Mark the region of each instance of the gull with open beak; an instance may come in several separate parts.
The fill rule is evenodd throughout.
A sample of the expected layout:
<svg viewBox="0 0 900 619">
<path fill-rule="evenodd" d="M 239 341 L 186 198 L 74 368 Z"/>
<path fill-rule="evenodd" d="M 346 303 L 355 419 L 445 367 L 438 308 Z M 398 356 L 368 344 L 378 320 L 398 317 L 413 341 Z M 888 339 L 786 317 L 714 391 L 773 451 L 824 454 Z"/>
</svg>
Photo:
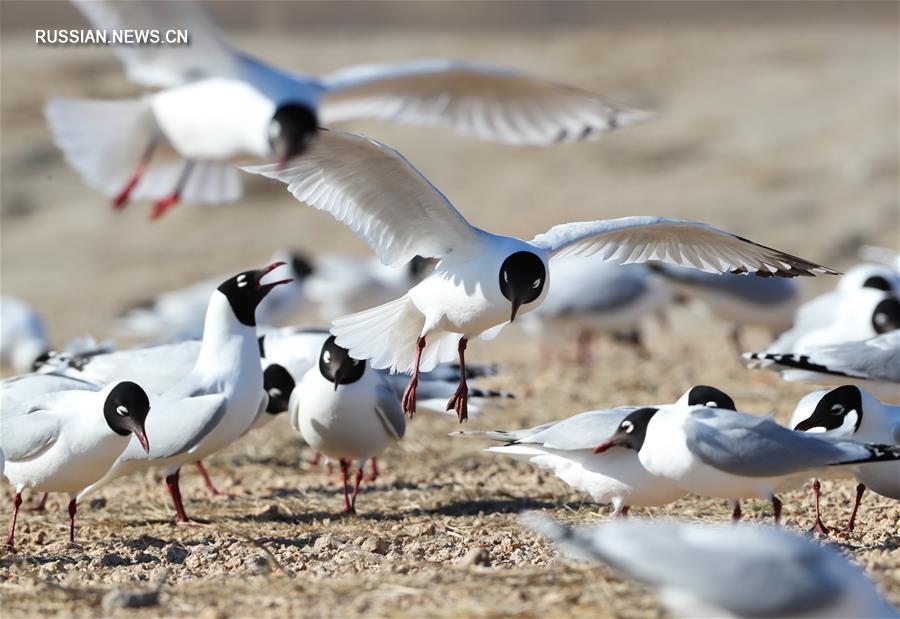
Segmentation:
<svg viewBox="0 0 900 619">
<path fill-rule="evenodd" d="M 79 496 L 83 496 L 121 476 L 152 467 L 163 467 L 165 479 L 176 509 L 176 523 L 189 521 L 184 509 L 179 486 L 179 471 L 183 464 L 199 461 L 226 447 L 245 433 L 266 409 L 268 398 L 263 389 L 263 378 L 255 319 L 256 307 L 274 287 L 292 281 L 288 278 L 264 283 L 264 277 L 285 263 L 276 262 L 263 269 L 243 272 L 223 282 L 211 296 L 206 315 L 203 337 L 196 363 L 184 378 L 153 400 L 154 414 L 148 431 L 155 440 L 148 455 L 143 453 L 133 440 L 103 478 L 84 490 Z"/>
</svg>

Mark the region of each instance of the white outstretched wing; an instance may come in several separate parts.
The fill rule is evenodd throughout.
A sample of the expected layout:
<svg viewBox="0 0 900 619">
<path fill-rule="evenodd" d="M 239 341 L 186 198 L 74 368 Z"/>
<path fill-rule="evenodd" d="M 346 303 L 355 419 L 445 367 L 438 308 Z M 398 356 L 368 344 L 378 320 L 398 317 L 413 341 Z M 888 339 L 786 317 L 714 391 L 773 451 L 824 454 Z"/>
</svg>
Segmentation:
<svg viewBox="0 0 900 619">
<path fill-rule="evenodd" d="M 447 59 L 421 59 L 407 62 L 347 67 L 320 80 L 326 91 L 321 103 L 320 116 L 324 124 L 363 118 L 389 119 L 408 124 L 447 127 L 469 136 L 516 145 L 543 145 L 592 139 L 610 130 L 640 121 L 650 116 L 646 112 L 615 106 L 588 92 L 536 78 L 505 68 Z"/>
<path fill-rule="evenodd" d="M 222 33 L 202 7 L 188 0 L 125 1 L 121 0 L 72 0 L 74 4 L 96 29 L 107 31 L 111 37 L 111 31 L 159 29 L 164 36 L 166 30 L 186 30 L 189 36 L 189 45 L 113 45 L 112 49 L 123 64 L 127 78 L 132 82 L 153 87 L 167 88 L 210 77 L 236 77 L 240 72 L 242 62 Z"/>
<path fill-rule="evenodd" d="M 753 242 L 703 223 L 657 217 L 636 216 L 616 219 L 560 224 L 530 241 L 554 257 L 569 255 L 589 256 L 598 253 L 608 261 L 623 264 L 656 260 L 699 269 L 708 272 L 755 273 L 762 276 L 810 276 L 816 273 L 839 274 L 832 270 L 814 263 Z"/>
<path fill-rule="evenodd" d="M 479 234 L 438 190 L 398 152 L 372 139 L 346 132 L 323 130 L 306 152 L 283 167 L 278 164 L 243 167 L 245 171 L 275 179 L 288 185 L 288 189 L 297 200 L 330 214 L 353 230 L 376 254 L 384 264 L 398 266 L 406 263 L 416 256 L 439 258 L 477 242 Z"/>
</svg>

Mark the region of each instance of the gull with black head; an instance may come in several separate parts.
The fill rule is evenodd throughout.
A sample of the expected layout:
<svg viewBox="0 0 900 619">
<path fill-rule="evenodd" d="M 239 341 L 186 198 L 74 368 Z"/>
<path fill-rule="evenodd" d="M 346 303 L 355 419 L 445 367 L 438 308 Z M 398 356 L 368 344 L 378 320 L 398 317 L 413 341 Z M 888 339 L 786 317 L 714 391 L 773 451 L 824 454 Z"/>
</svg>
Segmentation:
<svg viewBox="0 0 900 619">
<path fill-rule="evenodd" d="M 403 404 L 405 412 L 414 413 L 418 373 L 458 354 L 462 370 L 467 341 L 473 337 L 492 338 L 519 314 L 536 309 L 545 298 L 552 259 L 570 255 L 599 255 L 610 262 L 627 263 L 661 260 L 712 272 L 738 272 L 787 277 L 835 271 L 701 223 L 646 216 L 561 224 L 529 241 L 493 234 L 471 225 L 435 187 L 399 153 L 374 140 L 338 131 L 324 131 L 304 155 L 287 166 L 270 165 L 243 168 L 283 182 L 297 200 L 329 213 L 352 229 L 386 265 L 402 265 L 416 256 L 438 259 L 434 271 L 400 298 L 378 307 L 335 320 L 332 331 L 354 358 L 367 359 L 372 367 L 412 373 Z M 461 374 L 459 388 L 448 404 L 456 410 L 460 420 L 466 420 L 468 395 L 465 379 Z"/>
<path fill-rule="evenodd" d="M 641 464 L 649 474 L 669 479 L 687 491 L 704 496 L 734 500 L 733 520 L 741 517 L 740 502 L 741 498 L 762 498 L 772 500 L 775 522 L 780 521 L 781 503 L 775 493 L 796 487 L 817 471 L 839 466 L 853 466 L 870 462 L 886 462 L 900 459 L 900 448 L 882 444 L 869 444 L 841 438 L 795 432 L 779 425 L 770 419 L 718 408 L 702 406 L 673 405 L 641 408 L 627 415 L 612 435 L 595 447 L 595 453 L 601 454 L 619 446 L 636 451 Z"/>
<path fill-rule="evenodd" d="M 900 407 L 884 404 L 860 387 L 847 384 L 828 391 L 822 390 L 808 394 L 799 401 L 788 425 L 797 431 L 824 434 L 828 436 L 851 439 L 863 442 L 888 444 L 900 447 Z M 849 532 L 854 529 L 858 509 L 864 492 L 868 488 L 880 495 L 900 501 L 900 461 L 864 464 L 854 467 L 852 473 L 858 482 L 855 502 L 847 526 Z M 819 502 L 820 496 L 820 485 L 817 478 L 813 483 L 816 519 L 813 529 L 822 534 L 827 534 L 828 530 L 821 519 Z"/>
<path fill-rule="evenodd" d="M 28 488 L 43 492 L 62 492 L 68 494 L 69 538 L 74 542 L 76 498 L 79 492 L 102 477 L 132 439 L 144 453 L 149 453 L 150 445 L 147 431 L 150 402 L 146 392 L 135 382 L 123 381 L 108 386 L 99 391 L 75 390 L 48 393 L 31 400 L 24 410 L 0 415 L 0 450 L 5 458 L 4 475 L 14 487 L 13 508 L 6 544 L 13 549 L 15 527 L 23 489 Z"/>
<path fill-rule="evenodd" d="M 306 372 L 295 390 L 290 403 L 290 417 L 292 425 L 310 446 L 329 458 L 340 462 L 345 507 L 345 513 L 354 513 L 356 499 L 363 476 L 363 466 L 366 460 L 378 456 L 391 445 L 404 437 L 407 422 L 401 408 L 399 398 L 379 373 L 368 368 L 365 361 L 352 358 L 347 350 L 337 344 L 331 335 L 322 346 L 317 365 Z M 352 497 L 348 490 L 350 464 L 355 460 L 358 464 Z"/>
<path fill-rule="evenodd" d="M 274 287 L 287 283 L 289 279 L 265 282 L 264 277 L 285 264 L 278 261 L 263 269 L 243 272 L 223 282 L 210 297 L 199 354 L 193 367 L 186 376 L 154 399 L 153 404 L 158 414 L 153 416 L 149 430 L 155 441 L 148 455 L 141 454 L 136 443 L 132 442 L 103 477 L 82 492 L 81 497 L 119 477 L 149 468 L 164 468 L 165 480 L 176 510 L 176 523 L 188 522 L 179 487 L 179 472 L 183 464 L 198 461 L 226 447 L 243 435 L 266 408 L 269 399 L 263 390 L 263 377 L 256 328 L 255 311 L 258 305 Z"/>
<path fill-rule="evenodd" d="M 551 471 L 572 488 L 588 494 L 596 503 L 612 503 L 616 515 L 626 516 L 630 507 L 652 507 L 671 503 L 683 497 L 688 492 L 667 478 L 651 475 L 641 464 L 637 454 L 630 449 L 618 448 L 603 456 L 595 455 L 594 448 L 612 434 L 637 407 L 619 407 L 611 409 L 587 411 L 558 422 L 550 422 L 528 429 L 486 432 L 458 432 L 450 435 L 467 438 L 482 438 L 504 442 L 503 446 L 489 447 L 486 451 L 500 453 Z M 729 395 L 714 387 L 698 384 L 685 392 L 676 403 L 680 405 L 713 407 L 734 410 L 735 404 Z"/>
</svg>

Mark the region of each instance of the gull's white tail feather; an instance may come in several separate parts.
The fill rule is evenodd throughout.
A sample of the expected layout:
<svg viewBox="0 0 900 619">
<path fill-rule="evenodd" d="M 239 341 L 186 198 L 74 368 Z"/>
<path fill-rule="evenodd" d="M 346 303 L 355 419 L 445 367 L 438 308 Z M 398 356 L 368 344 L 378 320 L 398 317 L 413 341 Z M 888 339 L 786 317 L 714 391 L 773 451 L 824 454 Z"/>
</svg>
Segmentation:
<svg viewBox="0 0 900 619">
<path fill-rule="evenodd" d="M 131 178 L 152 141 L 156 138 L 162 141 L 148 98 L 142 98 L 107 101 L 63 98 L 50 100 L 43 109 L 55 142 L 62 151 L 69 165 L 75 169 L 85 183 L 110 197 L 119 194 Z M 225 163 L 201 161 L 194 163 L 180 197 L 185 202 L 219 203 L 238 199 L 242 193 L 242 183 L 238 169 Z M 156 200 L 173 193 L 187 163 L 173 156 L 170 146 L 159 143 L 147 167 L 130 196 L 131 200 Z"/>
<path fill-rule="evenodd" d="M 369 360 L 371 367 L 378 369 L 387 368 L 396 372 L 410 373 L 414 366 L 417 340 L 425 326 L 425 318 L 408 297 L 405 296 L 374 308 L 336 319 L 332 323 L 332 332 L 336 337 L 336 343 L 350 351 L 351 357 Z M 439 333 L 428 338 L 420 362 L 420 371 L 429 371 L 442 361 L 451 361 L 456 358 L 459 335 L 450 333 Z"/>
</svg>

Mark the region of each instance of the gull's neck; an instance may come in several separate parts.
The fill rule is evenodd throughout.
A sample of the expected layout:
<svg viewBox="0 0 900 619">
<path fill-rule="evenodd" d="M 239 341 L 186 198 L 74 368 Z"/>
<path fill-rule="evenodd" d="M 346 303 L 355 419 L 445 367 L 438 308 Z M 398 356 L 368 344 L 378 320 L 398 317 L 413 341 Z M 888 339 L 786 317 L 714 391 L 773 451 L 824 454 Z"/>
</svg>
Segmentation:
<svg viewBox="0 0 900 619">
<path fill-rule="evenodd" d="M 236 317 L 226 297 L 217 290 L 212 294 L 206 314 L 200 352 L 195 366 L 195 370 L 208 371 L 218 369 L 228 370 L 238 364 L 245 355 L 258 356 L 258 348 L 256 327 L 243 324 Z"/>
</svg>

